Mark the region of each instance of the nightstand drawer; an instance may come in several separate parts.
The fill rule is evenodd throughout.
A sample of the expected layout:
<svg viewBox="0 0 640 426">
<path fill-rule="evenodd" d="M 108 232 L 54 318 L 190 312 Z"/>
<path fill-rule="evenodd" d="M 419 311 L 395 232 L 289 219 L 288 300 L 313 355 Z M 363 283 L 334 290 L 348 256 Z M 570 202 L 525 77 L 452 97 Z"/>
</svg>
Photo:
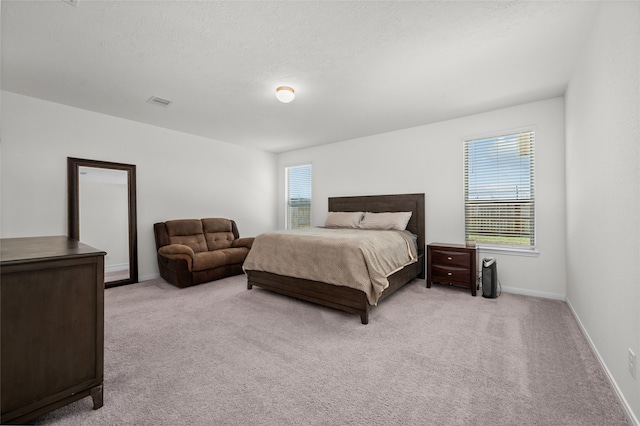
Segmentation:
<svg viewBox="0 0 640 426">
<path fill-rule="evenodd" d="M 443 250 L 432 249 L 432 264 L 443 265 L 447 265 L 458 266 L 463 267 L 468 269 L 471 265 L 471 257 L 470 253 L 462 252 L 447 251 Z"/>
<path fill-rule="evenodd" d="M 434 281 L 439 281 L 446 282 L 453 281 L 457 282 L 470 283 L 470 270 L 467 268 L 459 268 L 432 264 L 431 271 L 431 279 Z"/>
</svg>

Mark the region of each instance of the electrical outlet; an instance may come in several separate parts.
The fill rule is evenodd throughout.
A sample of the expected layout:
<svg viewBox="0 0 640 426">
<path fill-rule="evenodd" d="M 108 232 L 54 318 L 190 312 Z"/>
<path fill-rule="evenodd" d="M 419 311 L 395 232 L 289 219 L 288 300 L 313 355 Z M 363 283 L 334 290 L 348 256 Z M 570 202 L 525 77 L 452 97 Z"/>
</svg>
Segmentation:
<svg viewBox="0 0 640 426">
<path fill-rule="evenodd" d="M 628 352 L 628 368 L 631 375 L 635 380 L 636 377 L 636 356 L 634 352 L 629 347 Z"/>
</svg>

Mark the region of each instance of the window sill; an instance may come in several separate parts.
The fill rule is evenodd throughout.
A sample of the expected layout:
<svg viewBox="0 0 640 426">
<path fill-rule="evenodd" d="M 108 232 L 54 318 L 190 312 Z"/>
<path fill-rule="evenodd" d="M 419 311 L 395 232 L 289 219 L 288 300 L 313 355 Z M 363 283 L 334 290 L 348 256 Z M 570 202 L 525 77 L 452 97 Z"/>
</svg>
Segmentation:
<svg viewBox="0 0 640 426">
<path fill-rule="evenodd" d="M 538 257 L 541 253 L 535 249 L 503 247 L 489 246 L 478 244 L 476 248 L 483 253 L 498 254 L 510 255 L 530 257 Z"/>
</svg>

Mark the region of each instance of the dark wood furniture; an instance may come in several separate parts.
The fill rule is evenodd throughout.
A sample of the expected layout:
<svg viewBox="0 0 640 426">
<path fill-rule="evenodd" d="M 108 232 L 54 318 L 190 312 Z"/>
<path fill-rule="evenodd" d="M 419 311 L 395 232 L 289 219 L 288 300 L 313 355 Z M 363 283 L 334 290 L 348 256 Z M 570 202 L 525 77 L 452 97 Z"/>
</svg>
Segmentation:
<svg viewBox="0 0 640 426">
<path fill-rule="evenodd" d="M 424 278 L 425 217 L 424 194 L 399 194 L 395 195 L 334 197 L 328 199 L 328 210 L 336 212 L 355 212 L 359 211 L 380 212 L 389 212 L 412 211 L 412 216 L 406 228 L 417 236 L 418 252 L 418 262 L 409 265 L 388 277 L 389 286 L 382 294 L 379 301 L 383 300 L 405 284 L 417 277 Z M 362 324 L 367 324 L 370 306 L 365 293 L 349 287 L 279 275 L 266 272 L 249 270 L 247 287 L 251 289 L 253 285 L 282 294 L 340 310 L 360 315 Z"/>
<path fill-rule="evenodd" d="M 0 239 L 1 251 L 0 263 L 1 271 L 0 298 L 1 336 L 0 364 L 1 370 L 1 423 L 26 423 L 46 413 L 89 395 L 93 398 L 94 410 L 103 406 L 102 385 L 103 379 L 104 317 L 104 257 L 106 253 L 64 236 L 46 237 Z"/>
<path fill-rule="evenodd" d="M 476 296 L 477 274 L 477 253 L 476 248 L 470 248 L 460 244 L 450 244 L 432 243 L 427 246 L 427 288 L 430 288 L 433 282 L 443 283 L 470 289 L 473 296 Z"/>
</svg>

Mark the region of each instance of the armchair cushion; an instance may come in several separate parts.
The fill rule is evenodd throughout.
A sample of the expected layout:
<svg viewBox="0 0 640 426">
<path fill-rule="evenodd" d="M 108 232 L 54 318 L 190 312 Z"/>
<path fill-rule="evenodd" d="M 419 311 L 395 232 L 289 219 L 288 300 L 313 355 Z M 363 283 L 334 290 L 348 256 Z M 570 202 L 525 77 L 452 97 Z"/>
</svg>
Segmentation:
<svg viewBox="0 0 640 426">
<path fill-rule="evenodd" d="M 226 265 L 227 261 L 226 257 L 222 250 L 214 250 L 216 251 L 211 251 L 196 253 L 194 257 L 193 270 L 196 271 L 201 271 L 214 268 L 221 267 Z"/>
<path fill-rule="evenodd" d="M 165 222 L 166 228 L 169 238 L 170 244 L 181 244 L 186 245 L 192 248 L 194 252 L 202 252 L 208 250 L 203 231 L 202 222 L 199 220 L 174 220 Z"/>
<path fill-rule="evenodd" d="M 218 251 L 223 252 L 226 258 L 226 262 L 229 264 L 242 264 L 246 258 L 249 252 L 249 249 L 245 247 L 240 247 L 236 248 L 232 248 L 222 249 Z"/>
<path fill-rule="evenodd" d="M 208 250 L 216 250 L 231 247 L 232 243 L 236 237 L 234 236 L 231 222 L 227 219 L 217 218 L 208 218 L 206 219 L 202 219 L 203 231 L 207 245 Z"/>
</svg>

